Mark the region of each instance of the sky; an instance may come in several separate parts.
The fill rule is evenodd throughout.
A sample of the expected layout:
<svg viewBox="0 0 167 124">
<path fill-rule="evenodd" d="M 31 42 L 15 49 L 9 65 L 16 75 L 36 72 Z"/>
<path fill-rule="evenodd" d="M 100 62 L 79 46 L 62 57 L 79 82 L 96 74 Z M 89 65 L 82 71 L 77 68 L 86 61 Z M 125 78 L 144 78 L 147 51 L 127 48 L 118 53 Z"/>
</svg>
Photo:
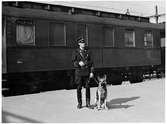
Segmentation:
<svg viewBox="0 0 167 124">
<path fill-rule="evenodd" d="M 157 4 L 158 8 L 158 14 L 164 14 L 165 12 L 165 0 L 161 0 L 145 1 L 135 1 L 137 0 L 129 1 L 101 1 L 84 1 L 86 0 L 80 1 L 68 1 L 70 0 L 62 1 L 57 1 L 53 0 L 55 1 L 42 1 L 44 2 L 52 4 L 63 5 L 77 7 L 92 9 L 105 11 L 112 12 L 121 13 L 125 14 L 128 8 L 131 15 L 141 16 L 148 17 L 146 16 L 151 16 L 155 14 L 155 7 Z M 163 16 L 159 18 L 159 22 L 164 22 L 165 20 L 165 16 Z M 149 20 L 154 23 L 155 21 L 154 17 Z"/>
</svg>

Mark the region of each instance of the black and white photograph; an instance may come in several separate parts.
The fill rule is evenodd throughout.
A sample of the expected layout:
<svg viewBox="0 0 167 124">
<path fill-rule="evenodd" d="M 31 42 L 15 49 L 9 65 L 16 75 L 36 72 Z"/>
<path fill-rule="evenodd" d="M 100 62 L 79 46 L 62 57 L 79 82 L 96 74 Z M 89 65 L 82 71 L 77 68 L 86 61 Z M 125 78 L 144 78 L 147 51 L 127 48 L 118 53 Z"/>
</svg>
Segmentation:
<svg viewBox="0 0 167 124">
<path fill-rule="evenodd" d="M 7 1 L 5 0 L 1 2 L 1 33 L 2 45 L 1 50 L 2 54 L 1 83 L 1 117 L 1 123 L 112 123 L 119 122 L 126 123 L 149 122 L 154 123 L 165 122 L 165 54 L 166 49 L 165 44 L 166 38 L 166 4 L 165 0 L 151 0 L 143 1 L 135 0 L 131 1 L 101 0 L 92 1 L 60 0 L 44 0 Z"/>
</svg>

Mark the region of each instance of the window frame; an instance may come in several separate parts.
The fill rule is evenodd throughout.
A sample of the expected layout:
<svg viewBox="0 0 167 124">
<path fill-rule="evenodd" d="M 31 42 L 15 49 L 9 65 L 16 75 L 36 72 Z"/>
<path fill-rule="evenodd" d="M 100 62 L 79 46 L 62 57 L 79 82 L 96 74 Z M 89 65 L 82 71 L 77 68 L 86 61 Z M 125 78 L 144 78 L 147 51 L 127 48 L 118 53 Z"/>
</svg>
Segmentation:
<svg viewBox="0 0 167 124">
<path fill-rule="evenodd" d="M 136 46 L 136 39 L 135 35 L 136 33 L 134 29 L 126 29 L 124 35 L 124 46 L 127 48 L 135 48 Z M 126 40 L 125 42 L 126 39 L 125 38 L 126 32 L 133 32 L 133 46 L 127 46 L 126 44 Z"/>
<path fill-rule="evenodd" d="M 86 45 L 89 46 L 89 33 L 88 26 L 89 25 L 85 24 L 85 36 L 86 40 L 84 41 L 86 41 Z"/>
<path fill-rule="evenodd" d="M 143 44 L 144 43 L 144 48 L 153 48 L 154 46 L 154 40 L 153 35 L 153 31 L 149 30 L 145 30 L 144 33 L 144 38 L 143 36 L 144 40 Z M 151 46 L 148 46 L 148 41 L 145 41 L 145 35 L 149 33 L 151 33 Z M 146 42 L 147 44 L 146 46 L 145 44 Z"/>
<path fill-rule="evenodd" d="M 114 48 L 115 46 L 115 35 L 114 37 L 115 33 L 115 29 L 112 27 L 104 27 L 104 30 L 107 29 L 112 30 L 112 44 L 110 45 L 106 45 L 105 42 L 105 33 L 104 35 L 104 39 L 103 46 L 106 47 L 110 47 Z M 106 31 L 104 31 L 104 32 L 105 32 Z"/>
<path fill-rule="evenodd" d="M 30 25 L 29 23 L 31 22 L 26 22 L 26 19 L 25 21 L 23 20 L 20 21 L 19 19 L 19 22 L 16 22 L 16 44 L 19 46 L 36 46 L 35 36 L 36 34 L 35 30 L 36 32 L 35 27 L 35 23 L 34 25 L 32 21 Z M 17 34 L 18 30 L 18 26 L 32 26 L 33 30 L 33 44 L 26 44 L 21 42 L 19 43 L 17 38 L 18 36 L 18 32 Z"/>
<path fill-rule="evenodd" d="M 49 22 L 49 36 L 48 47 L 63 47 L 67 46 L 67 36 L 66 38 L 67 34 L 67 25 L 66 24 L 62 22 L 63 23 L 59 22 Z M 50 44 L 51 38 L 51 25 L 54 24 L 62 24 L 63 26 L 63 44 L 57 45 L 59 44 L 53 45 Z"/>
</svg>

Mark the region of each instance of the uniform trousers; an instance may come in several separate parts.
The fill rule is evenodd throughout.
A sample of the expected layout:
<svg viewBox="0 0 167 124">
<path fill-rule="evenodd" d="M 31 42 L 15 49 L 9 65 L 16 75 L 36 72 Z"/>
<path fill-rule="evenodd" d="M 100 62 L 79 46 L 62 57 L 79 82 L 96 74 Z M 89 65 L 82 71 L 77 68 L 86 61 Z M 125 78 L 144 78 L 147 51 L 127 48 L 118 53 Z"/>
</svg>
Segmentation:
<svg viewBox="0 0 167 124">
<path fill-rule="evenodd" d="M 78 104 L 82 105 L 82 94 L 81 89 L 82 91 L 82 87 L 83 85 L 86 89 L 86 96 L 85 94 L 86 98 L 86 105 L 90 105 L 90 87 L 89 80 L 89 76 L 81 76 L 77 75 L 76 77 L 77 91 L 77 96 Z"/>
</svg>

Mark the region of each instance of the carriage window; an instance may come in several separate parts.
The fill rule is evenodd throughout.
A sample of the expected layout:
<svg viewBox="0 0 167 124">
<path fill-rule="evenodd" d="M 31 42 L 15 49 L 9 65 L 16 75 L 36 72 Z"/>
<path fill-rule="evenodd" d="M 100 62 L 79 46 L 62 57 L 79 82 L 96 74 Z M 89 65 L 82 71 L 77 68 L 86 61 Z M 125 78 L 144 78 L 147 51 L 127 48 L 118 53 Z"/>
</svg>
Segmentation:
<svg viewBox="0 0 167 124">
<path fill-rule="evenodd" d="M 16 40 L 17 44 L 22 45 L 35 45 L 35 26 L 33 25 L 21 24 L 17 24 L 16 29 Z"/>
<path fill-rule="evenodd" d="M 100 47 L 100 45 L 103 41 L 104 33 L 103 34 L 104 30 L 103 32 L 103 26 L 99 24 L 88 24 L 88 38 L 89 46 L 94 47 Z"/>
<path fill-rule="evenodd" d="M 151 31 L 146 31 L 144 35 L 144 47 L 152 48 L 153 46 L 153 35 Z"/>
<path fill-rule="evenodd" d="M 65 46 L 66 44 L 66 28 L 65 24 L 59 23 L 50 23 L 50 35 L 49 46 Z"/>
<path fill-rule="evenodd" d="M 110 28 L 105 28 L 104 32 L 105 30 L 105 35 L 104 46 L 107 46 L 114 47 L 114 30 Z"/>
<path fill-rule="evenodd" d="M 125 33 L 125 47 L 135 47 L 135 32 L 132 30 L 126 30 Z"/>
</svg>

